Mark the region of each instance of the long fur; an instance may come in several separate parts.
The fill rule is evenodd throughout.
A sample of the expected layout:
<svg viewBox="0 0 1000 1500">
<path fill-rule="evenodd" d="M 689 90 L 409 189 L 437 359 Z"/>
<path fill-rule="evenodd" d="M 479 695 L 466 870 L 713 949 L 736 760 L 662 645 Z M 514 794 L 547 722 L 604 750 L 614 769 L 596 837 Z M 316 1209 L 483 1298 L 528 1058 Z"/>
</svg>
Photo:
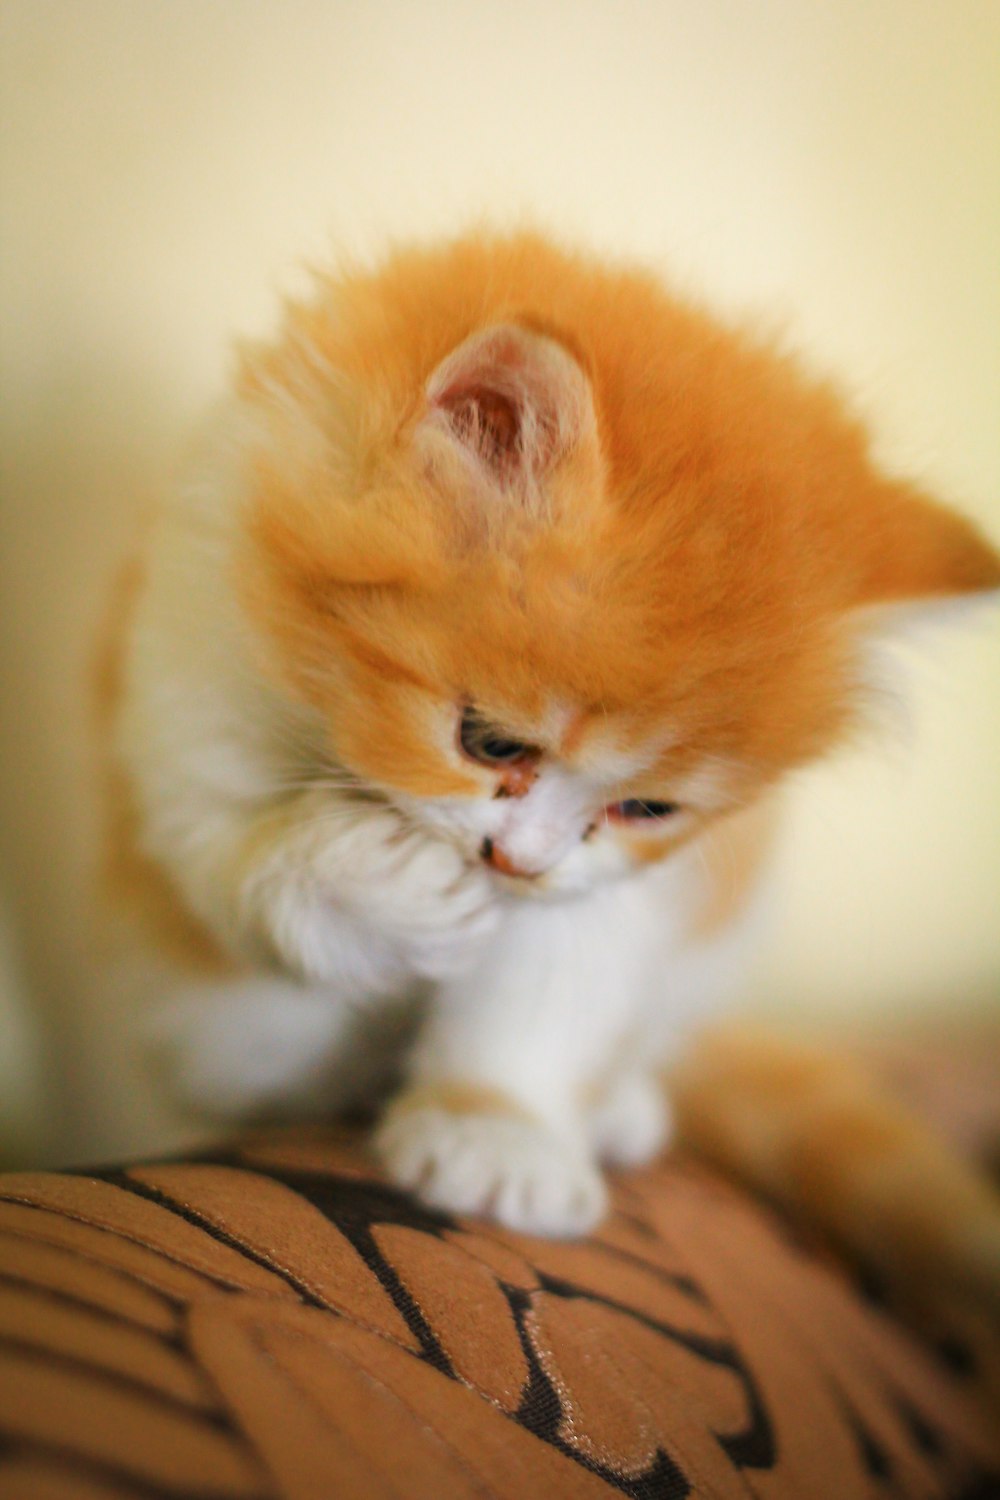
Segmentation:
<svg viewBox="0 0 1000 1500">
<path fill-rule="evenodd" d="M 827 387 L 809 381 L 793 362 L 673 297 L 647 273 L 606 265 L 532 235 L 474 236 L 438 248 L 399 251 L 378 268 L 320 279 L 313 300 L 289 306 L 279 338 L 247 352 L 200 461 L 152 531 L 119 624 L 113 734 L 125 828 L 214 961 L 163 1021 L 185 1089 L 200 1106 L 240 1113 L 280 1104 L 323 1107 L 392 1095 L 375 1140 L 392 1177 L 451 1210 L 490 1212 L 511 1226 L 556 1234 L 586 1231 L 606 1200 L 600 1162 L 646 1160 L 671 1130 L 661 1077 L 690 1031 L 730 1001 L 761 915 L 774 787 L 849 731 L 861 712 L 864 653 L 896 604 L 932 602 L 998 586 L 1000 560 L 967 522 L 872 465 L 866 435 Z M 463 748 L 462 719 L 469 711 L 526 750 L 514 766 L 484 764 Z"/>
</svg>

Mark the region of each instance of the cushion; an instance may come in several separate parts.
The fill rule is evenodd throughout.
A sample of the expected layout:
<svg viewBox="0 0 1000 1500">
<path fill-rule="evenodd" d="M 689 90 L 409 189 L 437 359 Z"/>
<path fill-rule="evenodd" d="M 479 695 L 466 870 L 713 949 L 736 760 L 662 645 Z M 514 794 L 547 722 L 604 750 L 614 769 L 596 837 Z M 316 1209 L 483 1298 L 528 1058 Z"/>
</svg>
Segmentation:
<svg viewBox="0 0 1000 1500">
<path fill-rule="evenodd" d="M 544 1241 L 431 1211 L 388 1185 L 365 1153 L 363 1135 L 344 1126 L 255 1133 L 201 1157 L 83 1173 L 9 1175 L 0 1179 L 0 1495 L 27 1500 L 96 1500 L 100 1497 L 279 1497 L 283 1500 L 440 1500 L 698 1497 L 822 1500 L 1000 1496 L 1000 1427 L 987 1399 L 982 1352 L 905 1329 L 823 1247 L 806 1243 L 770 1210 L 707 1169 L 678 1155 L 614 1180 L 612 1215 L 587 1242 Z"/>
</svg>

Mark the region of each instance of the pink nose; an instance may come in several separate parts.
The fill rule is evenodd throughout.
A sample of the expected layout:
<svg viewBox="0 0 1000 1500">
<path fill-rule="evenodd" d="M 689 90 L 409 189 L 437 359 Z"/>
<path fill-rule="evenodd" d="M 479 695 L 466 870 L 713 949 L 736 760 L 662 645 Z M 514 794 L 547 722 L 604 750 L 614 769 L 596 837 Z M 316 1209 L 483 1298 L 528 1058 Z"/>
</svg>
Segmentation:
<svg viewBox="0 0 1000 1500">
<path fill-rule="evenodd" d="M 499 847 L 489 838 L 484 838 L 480 852 L 483 859 L 490 867 L 507 876 L 524 879 L 536 879 L 536 873 L 523 870 L 517 867 Z"/>
</svg>

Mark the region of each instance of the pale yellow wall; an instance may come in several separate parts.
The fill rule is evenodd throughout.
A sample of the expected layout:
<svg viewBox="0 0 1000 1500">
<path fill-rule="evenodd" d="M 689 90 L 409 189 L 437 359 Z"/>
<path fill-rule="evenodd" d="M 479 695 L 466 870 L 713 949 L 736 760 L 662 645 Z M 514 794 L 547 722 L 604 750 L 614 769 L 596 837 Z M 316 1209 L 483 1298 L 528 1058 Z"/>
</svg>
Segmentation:
<svg viewBox="0 0 1000 1500">
<path fill-rule="evenodd" d="M 952 497 L 1000 537 L 1000 7 L 995 0 L 507 0 L 501 5 L 432 0 L 4 0 L 2 14 L 3 436 L 0 873 L 14 893 L 19 943 L 36 1013 L 65 1079 L 52 1106 L 74 1151 L 116 1147 L 141 1115 L 142 1086 L 108 1082 L 131 1071 L 119 989 L 103 982 L 83 896 L 94 839 L 92 772 L 82 728 L 82 676 L 95 616 L 138 506 L 163 480 L 191 422 L 222 381 L 229 335 L 264 330 L 297 261 L 334 245 L 377 247 L 387 235 L 447 231 L 478 215 L 523 215 L 668 268 L 727 307 L 757 309 L 792 326 L 800 345 L 855 387 L 880 429 L 883 451 Z M 784 870 L 788 902 L 761 987 L 773 1003 L 831 1008 L 988 1001 L 1000 972 L 1000 615 L 943 641 L 916 674 L 913 745 L 852 756 L 804 780 Z"/>
</svg>

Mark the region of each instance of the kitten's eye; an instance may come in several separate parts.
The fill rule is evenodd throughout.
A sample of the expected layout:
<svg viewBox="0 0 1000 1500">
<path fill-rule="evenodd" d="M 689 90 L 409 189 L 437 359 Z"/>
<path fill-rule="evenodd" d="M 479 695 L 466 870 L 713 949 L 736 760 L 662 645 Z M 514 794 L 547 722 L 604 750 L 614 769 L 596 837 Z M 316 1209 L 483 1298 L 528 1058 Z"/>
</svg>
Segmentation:
<svg viewBox="0 0 1000 1500">
<path fill-rule="evenodd" d="M 679 812 L 680 808 L 677 803 L 665 801 L 654 801 L 646 799 L 628 799 L 608 807 L 606 811 L 610 818 L 623 821 L 650 820 L 663 820 Z"/>
<path fill-rule="evenodd" d="M 509 766 L 537 756 L 538 752 L 535 747 L 507 737 L 502 730 L 481 719 L 473 709 L 466 709 L 463 713 L 460 727 L 459 738 L 462 750 L 472 759 L 480 764 L 494 766 Z"/>
</svg>

